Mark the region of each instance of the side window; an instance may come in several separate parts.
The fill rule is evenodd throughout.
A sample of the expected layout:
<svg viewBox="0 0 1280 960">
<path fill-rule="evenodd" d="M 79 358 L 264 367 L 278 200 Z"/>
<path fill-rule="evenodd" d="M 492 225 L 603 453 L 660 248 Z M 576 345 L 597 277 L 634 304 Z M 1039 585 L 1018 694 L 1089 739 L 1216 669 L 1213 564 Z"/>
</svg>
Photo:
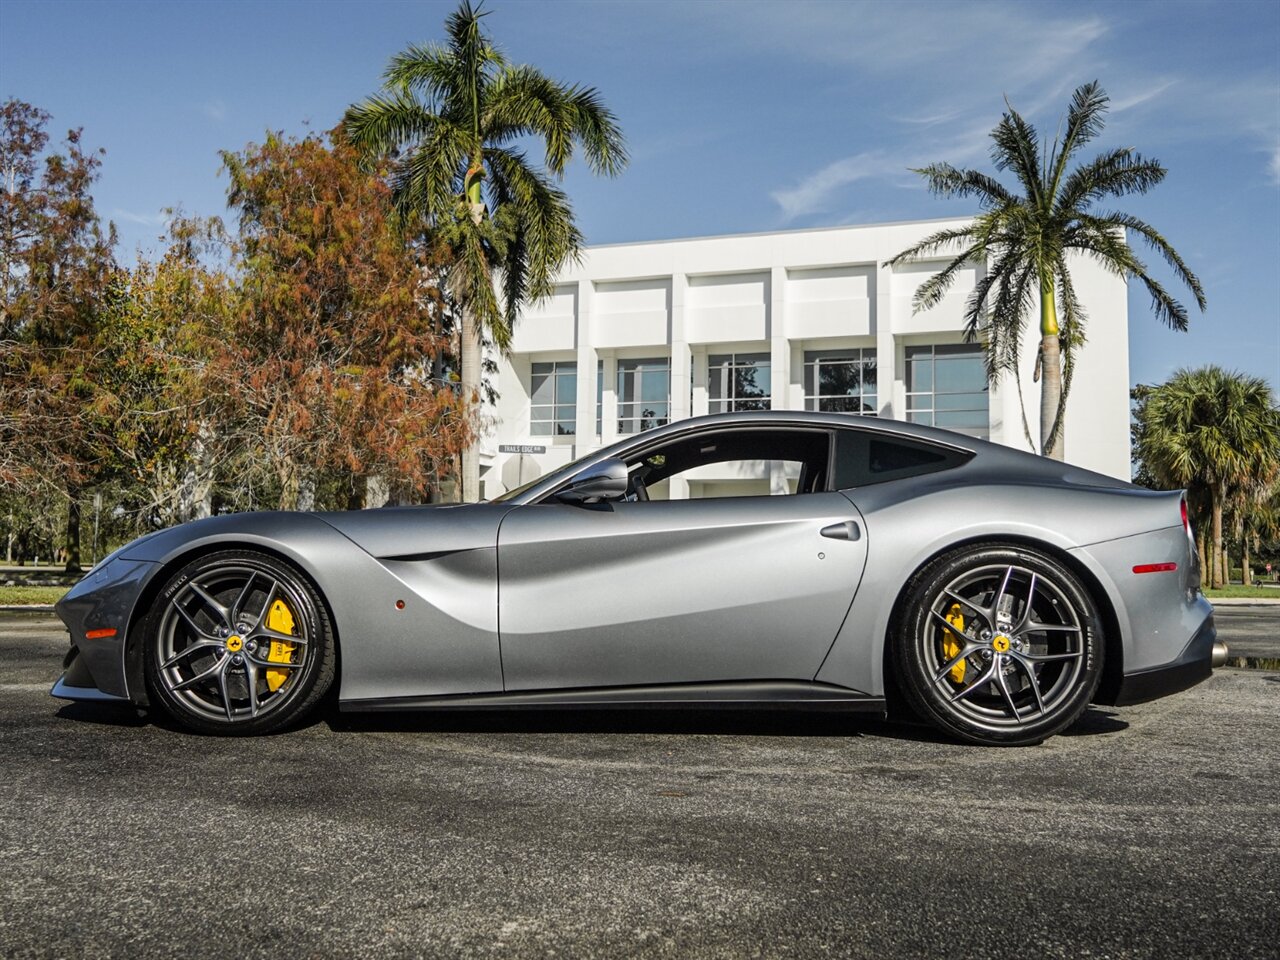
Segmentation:
<svg viewBox="0 0 1280 960">
<path fill-rule="evenodd" d="M 689 499 L 704 499 L 777 495 L 797 493 L 800 479 L 805 465 L 799 461 L 738 460 L 697 466 L 668 476 L 658 484 L 649 488 L 650 499 L 670 499 L 671 479 L 682 479 Z M 786 488 L 774 490 L 771 474 L 780 469 Z"/>
<path fill-rule="evenodd" d="M 698 499 L 761 496 L 828 491 L 832 435 L 826 430 L 754 430 L 721 430 L 680 439 L 644 451 L 629 463 L 634 499 L 670 499 L 677 496 Z"/>
<path fill-rule="evenodd" d="M 837 434 L 835 466 L 835 489 L 846 489 L 937 472 L 959 466 L 972 456 L 968 453 L 919 441 L 877 435 L 869 431 L 839 430 Z"/>
</svg>

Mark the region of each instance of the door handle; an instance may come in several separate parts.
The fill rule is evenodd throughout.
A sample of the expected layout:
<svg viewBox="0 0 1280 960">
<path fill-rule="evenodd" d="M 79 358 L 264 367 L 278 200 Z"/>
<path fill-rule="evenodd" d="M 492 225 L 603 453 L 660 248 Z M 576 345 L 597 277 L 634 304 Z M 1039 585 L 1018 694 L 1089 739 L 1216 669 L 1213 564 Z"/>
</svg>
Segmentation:
<svg viewBox="0 0 1280 960">
<path fill-rule="evenodd" d="M 829 525 L 820 530 L 821 536 L 831 539 L 851 541 L 860 540 L 861 534 L 859 523 L 851 520 Z"/>
</svg>

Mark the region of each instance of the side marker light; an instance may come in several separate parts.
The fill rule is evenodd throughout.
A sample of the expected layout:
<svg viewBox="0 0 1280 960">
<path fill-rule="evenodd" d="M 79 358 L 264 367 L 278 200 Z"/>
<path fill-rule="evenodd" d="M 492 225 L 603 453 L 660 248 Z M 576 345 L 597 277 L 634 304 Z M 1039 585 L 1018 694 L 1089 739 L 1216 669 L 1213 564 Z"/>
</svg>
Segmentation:
<svg viewBox="0 0 1280 960">
<path fill-rule="evenodd" d="M 1159 572 L 1168 572 L 1177 570 L 1177 562 L 1167 562 L 1165 563 L 1158 563 L 1135 565 L 1132 569 L 1134 574 L 1139 574 Z"/>
<path fill-rule="evenodd" d="M 85 636 L 87 640 L 105 639 L 115 637 L 118 632 L 116 628 L 100 628 L 98 629 L 90 630 L 86 632 Z"/>
</svg>

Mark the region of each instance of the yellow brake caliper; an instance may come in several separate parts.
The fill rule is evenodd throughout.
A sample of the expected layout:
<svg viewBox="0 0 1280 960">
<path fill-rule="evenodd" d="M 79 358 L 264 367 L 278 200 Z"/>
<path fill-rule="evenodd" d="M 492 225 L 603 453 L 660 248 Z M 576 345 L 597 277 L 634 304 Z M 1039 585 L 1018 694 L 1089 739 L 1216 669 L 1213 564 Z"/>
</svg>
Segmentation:
<svg viewBox="0 0 1280 960">
<path fill-rule="evenodd" d="M 945 616 L 946 621 L 952 625 L 954 630 L 943 629 L 942 648 L 945 659 L 949 661 L 958 655 L 963 648 L 963 641 L 960 636 L 965 628 L 964 618 L 959 604 L 953 604 Z M 966 670 L 966 661 L 962 660 L 950 670 L 949 675 L 953 682 L 959 684 L 963 683 Z"/>
<path fill-rule="evenodd" d="M 281 600 L 277 599 L 272 605 L 268 614 L 266 625 L 271 630 L 285 634 L 293 634 L 295 626 L 293 616 L 288 606 Z M 267 658 L 270 662 L 291 663 L 297 645 L 279 640 L 272 640 Z M 269 690 L 273 692 L 281 687 L 289 675 L 289 671 L 283 670 L 267 669 L 265 677 Z"/>
</svg>

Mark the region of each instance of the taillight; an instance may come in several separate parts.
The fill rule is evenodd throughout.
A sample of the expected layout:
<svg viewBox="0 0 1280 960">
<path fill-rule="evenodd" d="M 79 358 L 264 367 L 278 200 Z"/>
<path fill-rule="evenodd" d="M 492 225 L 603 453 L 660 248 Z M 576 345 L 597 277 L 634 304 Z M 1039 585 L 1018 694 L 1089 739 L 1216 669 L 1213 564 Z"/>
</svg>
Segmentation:
<svg viewBox="0 0 1280 960">
<path fill-rule="evenodd" d="M 1180 501 L 1180 506 L 1182 522 L 1187 539 L 1188 561 L 1186 566 L 1185 581 L 1188 599 L 1193 599 L 1200 588 L 1201 580 L 1201 569 L 1200 558 L 1194 534 L 1190 520 L 1186 493 L 1183 491 Z"/>
</svg>

